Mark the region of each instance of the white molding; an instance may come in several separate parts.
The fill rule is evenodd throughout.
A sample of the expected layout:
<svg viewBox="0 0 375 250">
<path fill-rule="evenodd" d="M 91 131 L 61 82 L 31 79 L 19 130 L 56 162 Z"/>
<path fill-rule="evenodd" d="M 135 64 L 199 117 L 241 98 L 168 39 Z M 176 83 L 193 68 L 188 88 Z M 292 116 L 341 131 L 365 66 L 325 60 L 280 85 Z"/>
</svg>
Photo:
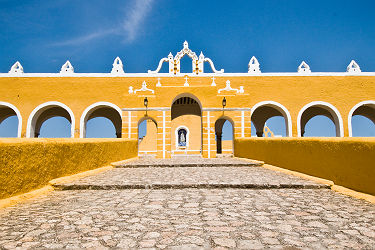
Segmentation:
<svg viewBox="0 0 375 250">
<path fill-rule="evenodd" d="M 375 76 L 375 72 L 361 72 L 357 73 L 343 72 L 313 72 L 309 73 L 287 72 L 280 72 L 258 73 L 249 74 L 249 73 L 240 73 L 223 73 L 219 75 L 212 73 L 202 73 L 198 75 L 191 73 L 183 73 L 183 76 L 187 75 L 190 77 L 248 77 L 256 77 L 263 76 L 261 77 L 284 76 L 299 76 L 297 77 L 306 76 L 354 76 Z M 109 73 L 74 73 L 70 74 L 50 73 L 24 73 L 17 75 L 12 74 L 8 73 L 0 73 L 0 77 L 6 78 L 39 77 L 56 77 L 54 78 L 72 77 L 76 78 L 83 77 L 88 77 L 97 78 L 104 77 L 109 78 L 113 77 L 122 78 L 147 77 L 147 78 L 170 77 L 182 77 L 182 75 L 173 75 L 166 73 L 149 74 L 147 73 L 125 73 L 120 76 Z"/>
<path fill-rule="evenodd" d="M 131 127 L 132 123 L 132 119 L 131 121 L 132 116 L 131 111 L 128 111 L 128 137 L 130 140 L 131 136 L 131 128 L 132 126 Z"/>
<path fill-rule="evenodd" d="M 190 132 L 188 128 L 189 127 L 183 126 L 185 125 L 181 125 L 175 129 L 175 142 L 176 150 L 179 150 L 178 143 L 178 131 L 181 129 L 185 129 L 187 133 L 186 136 L 186 150 L 188 150 L 189 144 L 189 138 Z M 180 150 L 183 151 L 185 150 Z"/>
<path fill-rule="evenodd" d="M 231 85 L 230 80 L 227 80 L 226 83 L 226 87 L 224 88 L 222 88 L 218 90 L 218 94 L 219 94 L 223 91 L 235 91 L 236 93 L 240 93 L 240 89 L 232 88 Z M 242 90 L 243 92 L 243 87 Z"/>
<path fill-rule="evenodd" d="M 224 110 L 221 106 L 221 108 L 203 108 L 202 111 L 224 111 L 222 110 L 227 111 L 250 111 L 253 109 L 249 108 L 241 108 L 237 107 L 236 109 L 236 107 L 232 108 L 224 108 Z"/>
<path fill-rule="evenodd" d="M 245 134 L 244 129 L 245 131 L 245 124 L 244 111 L 241 111 L 241 136 L 242 138 L 246 136 L 243 135 Z"/>
<path fill-rule="evenodd" d="M 273 101 L 263 101 L 254 105 L 251 111 L 250 120 L 253 114 L 256 109 L 262 106 L 270 106 L 277 109 L 279 111 L 283 114 L 285 120 L 286 130 L 286 136 L 288 137 L 292 137 L 292 121 L 290 113 L 288 109 L 281 104 L 277 102 Z"/>
<path fill-rule="evenodd" d="M 348 115 L 348 127 L 349 137 L 352 137 L 352 120 L 353 114 L 359 107 L 369 105 L 374 105 L 375 107 L 375 100 L 365 100 L 367 101 L 363 101 L 355 105 L 350 111 Z"/>
<path fill-rule="evenodd" d="M 147 110 L 150 111 L 168 111 L 172 109 L 169 107 L 149 107 L 151 108 L 147 108 Z M 146 108 L 122 108 L 123 111 L 146 111 L 146 109 Z"/>
<path fill-rule="evenodd" d="M 87 107 L 83 112 L 80 119 L 80 138 L 85 138 L 86 136 L 86 125 L 88 116 L 98 108 L 105 107 L 109 107 L 115 109 L 119 114 L 122 120 L 122 112 L 120 108 L 116 105 L 112 103 L 103 101 L 101 102 L 97 102 Z"/>
<path fill-rule="evenodd" d="M 15 112 L 18 119 L 18 124 L 17 137 L 20 138 L 21 138 L 22 126 L 22 117 L 20 112 L 14 105 L 7 102 L 1 102 L 0 100 L 0 106 L 4 106 L 9 108 L 13 110 Z"/>
<path fill-rule="evenodd" d="M 210 127 L 210 111 L 207 111 L 207 126 L 208 142 L 208 158 L 212 158 L 209 156 L 211 156 L 210 151 L 211 148 L 210 145 L 211 147 L 210 142 L 210 132 L 211 128 Z"/>
<path fill-rule="evenodd" d="M 163 129 L 162 127 L 163 135 L 163 160 L 166 156 L 166 126 L 165 128 L 166 124 L 166 118 L 165 111 L 163 111 Z"/>
<path fill-rule="evenodd" d="M 71 119 L 71 138 L 74 138 L 75 124 L 75 118 L 74 114 L 70 108 L 66 105 L 60 102 L 54 101 L 50 101 L 39 105 L 33 110 L 29 116 L 27 123 L 26 137 L 29 138 L 33 138 L 32 131 L 34 134 L 35 130 L 35 127 L 38 117 L 34 120 L 35 115 L 41 110 L 44 109 L 46 110 L 49 106 L 53 107 L 57 106 L 62 108 L 66 110 L 69 114 Z"/>
<path fill-rule="evenodd" d="M 327 111 L 329 111 L 333 118 L 336 131 L 336 137 L 344 137 L 344 135 L 343 120 L 341 115 L 337 108 L 331 104 L 327 102 L 321 101 L 314 101 L 307 104 L 299 111 L 297 119 L 297 127 L 298 137 L 301 137 L 301 119 L 304 112 L 306 110 L 311 107 L 315 106 L 323 108 Z"/>
</svg>

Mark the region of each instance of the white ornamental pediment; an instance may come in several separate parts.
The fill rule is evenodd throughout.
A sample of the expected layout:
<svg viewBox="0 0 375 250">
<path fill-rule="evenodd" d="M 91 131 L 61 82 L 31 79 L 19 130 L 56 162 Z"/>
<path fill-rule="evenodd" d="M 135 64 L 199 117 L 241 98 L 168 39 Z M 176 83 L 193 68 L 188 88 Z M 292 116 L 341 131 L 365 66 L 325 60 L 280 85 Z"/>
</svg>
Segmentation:
<svg viewBox="0 0 375 250">
<path fill-rule="evenodd" d="M 154 94 L 154 90 L 148 88 L 147 85 L 146 81 L 143 81 L 142 86 L 140 89 L 137 89 L 132 92 L 135 94 L 138 92 L 152 92 L 150 93 Z"/>
<path fill-rule="evenodd" d="M 239 89 L 235 88 L 232 88 L 231 85 L 230 81 L 228 79 L 226 82 L 226 87 L 218 90 L 218 94 L 219 94 L 224 91 L 225 92 L 235 92 L 237 94 L 243 94 L 244 92 L 244 87 L 242 86 L 241 85 Z"/>
</svg>

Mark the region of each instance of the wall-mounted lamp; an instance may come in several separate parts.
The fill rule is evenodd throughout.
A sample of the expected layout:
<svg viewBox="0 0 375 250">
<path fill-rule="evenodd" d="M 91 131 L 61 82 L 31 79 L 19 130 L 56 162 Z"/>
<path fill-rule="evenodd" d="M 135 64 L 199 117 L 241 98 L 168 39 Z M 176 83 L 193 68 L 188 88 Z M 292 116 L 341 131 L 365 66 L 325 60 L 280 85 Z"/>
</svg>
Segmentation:
<svg viewBox="0 0 375 250">
<path fill-rule="evenodd" d="M 148 101 L 148 100 L 146 96 L 144 99 L 144 105 L 146 108 L 146 115 L 147 117 L 147 113 Z"/>
<path fill-rule="evenodd" d="M 226 104 L 226 98 L 224 97 L 222 101 L 223 110 L 225 108 Z"/>
</svg>

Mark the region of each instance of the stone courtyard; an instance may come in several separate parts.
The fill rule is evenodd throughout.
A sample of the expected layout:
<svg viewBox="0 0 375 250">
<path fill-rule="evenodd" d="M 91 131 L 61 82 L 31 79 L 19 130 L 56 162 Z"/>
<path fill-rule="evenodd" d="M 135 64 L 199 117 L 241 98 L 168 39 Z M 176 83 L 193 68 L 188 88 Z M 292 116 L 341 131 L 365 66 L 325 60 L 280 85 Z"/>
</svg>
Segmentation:
<svg viewBox="0 0 375 250">
<path fill-rule="evenodd" d="M 86 248 L 99 249 L 118 248 L 204 249 L 213 248 L 221 249 L 228 248 L 253 249 L 274 248 L 296 249 L 301 248 L 336 248 L 373 249 L 375 245 L 375 205 L 368 202 L 343 195 L 330 190 L 328 186 L 264 168 L 259 163 L 237 159 L 192 159 L 181 158 L 170 160 L 143 159 L 123 165 L 102 173 L 65 184 L 56 185 L 56 190 L 46 195 L 38 197 L 8 208 L 0 210 L 0 249 L 51 248 Z"/>
</svg>

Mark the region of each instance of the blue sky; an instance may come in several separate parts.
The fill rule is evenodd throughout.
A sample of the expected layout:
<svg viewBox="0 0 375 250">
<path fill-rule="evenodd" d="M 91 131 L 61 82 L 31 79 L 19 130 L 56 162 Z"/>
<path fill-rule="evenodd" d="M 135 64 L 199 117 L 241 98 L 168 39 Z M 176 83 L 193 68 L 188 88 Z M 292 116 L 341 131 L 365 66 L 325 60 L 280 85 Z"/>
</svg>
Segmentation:
<svg viewBox="0 0 375 250">
<path fill-rule="evenodd" d="M 375 71 L 375 18 L 373 14 L 375 7 L 375 1 L 303 1 L 285 0 L 245 1 L 235 0 L 231 1 L 165 0 L 56 0 L 52 1 L 32 0 L 24 1 L 0 0 L 0 72 L 8 72 L 13 63 L 19 59 L 26 72 L 59 72 L 62 64 L 69 59 L 77 72 L 110 72 L 115 56 L 119 56 L 123 60 L 125 72 L 145 72 L 149 69 L 155 69 L 161 57 L 165 57 L 170 51 L 174 53 L 181 49 L 183 40 L 188 40 L 191 48 L 196 51 L 201 51 L 213 60 L 218 69 L 224 68 L 226 72 L 246 72 L 249 59 L 254 55 L 258 58 L 263 72 L 295 72 L 301 61 L 305 60 L 313 71 L 344 72 L 351 59 L 357 60 L 363 71 Z M 365 121 L 359 121 L 360 125 L 375 135 L 368 129 Z M 280 123 L 275 120 L 267 123 L 271 127 Z M 324 118 L 318 124 L 324 124 Z"/>
</svg>

